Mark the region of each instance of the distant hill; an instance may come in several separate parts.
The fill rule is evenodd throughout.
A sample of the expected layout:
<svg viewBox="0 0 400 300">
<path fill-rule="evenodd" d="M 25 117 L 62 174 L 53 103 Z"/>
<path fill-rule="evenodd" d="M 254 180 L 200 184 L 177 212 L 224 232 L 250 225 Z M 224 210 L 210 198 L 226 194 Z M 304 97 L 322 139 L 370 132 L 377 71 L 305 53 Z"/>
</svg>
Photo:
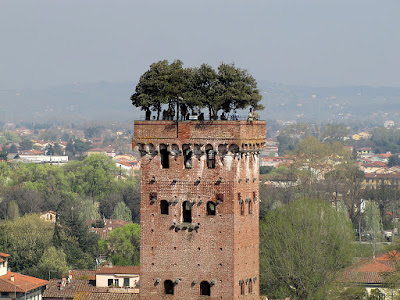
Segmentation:
<svg viewBox="0 0 400 300">
<path fill-rule="evenodd" d="M 129 82 L 112 83 L 108 82 L 90 83 L 59 86 L 47 89 L 0 90 L 0 121 L 31 121 L 35 122 L 54 121 L 81 121 L 86 120 L 125 121 L 129 122 L 143 115 L 141 111 L 132 106 L 129 99 L 134 90 L 136 83 Z M 327 122 L 338 122 L 365 119 L 373 117 L 377 118 L 399 120 L 400 104 L 400 88 L 359 86 L 331 87 L 315 87 L 293 86 L 261 81 L 259 87 L 263 95 L 263 103 L 267 108 L 260 113 L 261 118 L 270 119 Z"/>
</svg>

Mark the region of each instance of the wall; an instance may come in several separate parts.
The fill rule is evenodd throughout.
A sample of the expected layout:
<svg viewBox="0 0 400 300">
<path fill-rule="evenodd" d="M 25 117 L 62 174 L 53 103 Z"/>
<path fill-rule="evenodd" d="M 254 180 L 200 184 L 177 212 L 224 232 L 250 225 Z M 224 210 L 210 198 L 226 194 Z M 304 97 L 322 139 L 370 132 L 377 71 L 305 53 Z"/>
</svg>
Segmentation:
<svg viewBox="0 0 400 300">
<path fill-rule="evenodd" d="M 258 217 L 259 213 L 259 153 L 265 145 L 265 122 L 261 121 L 248 122 L 244 121 L 188 121 L 184 122 L 164 121 L 136 121 L 134 129 L 135 137 L 133 144 L 141 153 L 141 273 L 140 294 L 141 300 L 166 299 L 242 299 L 259 299 Z M 183 224 L 182 209 L 185 201 L 192 203 L 192 223 Z M 160 144 L 165 144 L 170 152 L 169 159 L 169 168 L 161 168 Z M 188 146 L 193 152 L 191 168 L 184 168 L 183 145 Z M 199 285 L 202 280 L 212 283 L 211 297 L 199 295 Z M 217 204 L 217 194 L 223 195 L 223 200 L 218 203 L 215 216 L 207 215 L 206 202 L 211 201 Z M 207 150 L 210 146 L 217 151 L 214 170 L 207 167 Z M 164 295 L 164 288 L 163 284 L 166 279 L 175 282 L 173 295 Z M 169 202 L 169 215 L 161 214 L 160 208 L 161 199 Z M 253 283 L 253 292 L 249 294 L 249 278 Z M 240 282 L 244 285 L 245 295 L 241 295 Z M 244 208 L 244 214 L 240 213 L 242 204 Z M 249 204 L 253 208 L 249 214 Z M 156 194 L 156 199 L 149 199 Z"/>
</svg>

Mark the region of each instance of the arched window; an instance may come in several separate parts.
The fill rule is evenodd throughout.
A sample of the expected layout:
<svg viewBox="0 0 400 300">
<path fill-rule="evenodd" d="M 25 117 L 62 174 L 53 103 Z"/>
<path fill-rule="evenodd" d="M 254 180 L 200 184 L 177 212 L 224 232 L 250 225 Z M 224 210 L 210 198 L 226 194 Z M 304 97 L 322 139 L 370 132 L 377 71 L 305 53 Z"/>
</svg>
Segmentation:
<svg viewBox="0 0 400 300">
<path fill-rule="evenodd" d="M 208 144 L 205 149 L 206 149 L 207 167 L 210 169 L 214 169 L 215 167 L 215 153 L 213 148 L 212 145 Z"/>
<path fill-rule="evenodd" d="M 248 293 L 251 294 L 252 294 L 253 291 L 252 280 L 251 278 L 248 283 Z"/>
<path fill-rule="evenodd" d="M 191 203 L 189 201 L 185 201 L 184 203 L 183 201 L 183 209 L 182 213 L 183 217 L 183 222 L 186 223 L 191 223 L 192 221 L 192 210 L 191 212 L 192 207 Z"/>
<path fill-rule="evenodd" d="M 206 281 L 202 281 L 200 284 L 200 295 L 210 296 L 211 292 L 210 283 Z"/>
<path fill-rule="evenodd" d="M 161 200 L 160 203 L 160 212 L 161 214 L 165 214 L 168 215 L 169 213 L 169 205 L 168 201 L 164 200 Z"/>
<path fill-rule="evenodd" d="M 233 154 L 237 154 L 239 151 L 239 146 L 235 144 L 231 144 L 229 147 L 229 151 Z"/>
<path fill-rule="evenodd" d="M 165 294 L 168 294 L 173 295 L 174 293 L 174 285 L 172 281 L 171 280 L 168 280 L 164 281 L 164 290 Z"/>
<path fill-rule="evenodd" d="M 216 215 L 216 206 L 214 202 L 210 201 L 208 202 L 207 203 L 207 215 Z"/>
<path fill-rule="evenodd" d="M 241 294 L 242 295 L 246 294 L 245 293 L 245 285 L 243 280 L 240 280 L 239 282 Z"/>
<path fill-rule="evenodd" d="M 168 146 L 164 144 L 160 144 L 160 150 L 161 162 L 162 168 L 169 168 L 169 155 Z"/>
<path fill-rule="evenodd" d="M 182 149 L 184 160 L 184 165 L 186 169 L 188 169 L 192 168 L 192 150 L 190 149 L 190 145 L 186 144 L 184 144 L 182 145 Z"/>
</svg>

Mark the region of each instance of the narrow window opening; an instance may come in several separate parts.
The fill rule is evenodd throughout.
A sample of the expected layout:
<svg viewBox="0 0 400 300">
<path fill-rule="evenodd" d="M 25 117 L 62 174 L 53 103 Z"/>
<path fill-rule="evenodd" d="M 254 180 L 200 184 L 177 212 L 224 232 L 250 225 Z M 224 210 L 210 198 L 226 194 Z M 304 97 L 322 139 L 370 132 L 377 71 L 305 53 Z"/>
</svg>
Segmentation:
<svg viewBox="0 0 400 300">
<path fill-rule="evenodd" d="M 241 216 L 242 215 L 244 215 L 244 209 L 245 211 L 244 207 L 244 203 L 242 202 L 240 205 Z"/>
<path fill-rule="evenodd" d="M 174 285 L 172 281 L 171 280 L 168 280 L 164 281 L 164 290 L 165 294 L 168 294 L 173 295 L 174 293 Z"/>
<path fill-rule="evenodd" d="M 207 163 L 207 167 L 210 169 L 214 169 L 215 167 L 215 153 L 213 148 L 212 145 L 208 144 L 206 147 L 206 153 Z"/>
<path fill-rule="evenodd" d="M 240 284 L 241 295 L 244 295 L 245 293 L 245 286 L 243 281 L 241 279 Z"/>
<path fill-rule="evenodd" d="M 160 213 L 163 214 L 168 215 L 169 213 L 169 205 L 168 201 L 164 200 L 161 200 L 160 205 Z"/>
<path fill-rule="evenodd" d="M 113 279 L 108 279 L 108 286 L 113 286 Z"/>
<path fill-rule="evenodd" d="M 169 152 L 167 148 L 168 146 L 164 144 L 161 144 L 160 146 L 160 150 L 161 162 L 162 168 L 169 168 Z"/>
<path fill-rule="evenodd" d="M 200 284 L 200 295 L 210 296 L 211 292 L 210 283 L 206 281 L 202 281 Z"/>
<path fill-rule="evenodd" d="M 186 223 L 191 223 L 192 221 L 192 206 L 190 202 L 189 201 L 185 201 L 184 203 L 183 201 L 183 222 Z"/>
<path fill-rule="evenodd" d="M 214 202 L 210 201 L 208 202 L 207 203 L 207 215 L 216 215 L 216 206 Z"/>
<path fill-rule="evenodd" d="M 252 279 L 250 279 L 248 285 L 248 293 L 251 294 L 252 294 L 253 290 L 252 281 Z"/>
<path fill-rule="evenodd" d="M 217 204 L 223 202 L 224 199 L 224 195 L 222 194 L 216 194 L 216 198 Z"/>
<path fill-rule="evenodd" d="M 249 201 L 248 213 L 251 214 L 252 214 L 252 203 L 253 202 Z"/>
<path fill-rule="evenodd" d="M 193 153 L 188 144 L 184 144 L 182 147 L 184 160 L 184 164 L 186 169 L 191 169 L 192 167 L 192 155 Z"/>
<path fill-rule="evenodd" d="M 157 201 L 157 192 L 152 192 L 149 194 L 149 198 L 150 202 L 154 202 Z"/>
</svg>

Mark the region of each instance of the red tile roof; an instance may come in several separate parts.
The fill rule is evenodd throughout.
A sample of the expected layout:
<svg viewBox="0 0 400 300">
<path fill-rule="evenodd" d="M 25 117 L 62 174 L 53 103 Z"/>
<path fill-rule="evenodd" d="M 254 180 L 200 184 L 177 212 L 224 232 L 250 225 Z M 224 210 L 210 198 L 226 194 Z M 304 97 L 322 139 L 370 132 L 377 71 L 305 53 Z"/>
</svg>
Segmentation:
<svg viewBox="0 0 400 300">
<path fill-rule="evenodd" d="M 396 266 L 399 261 L 400 263 L 400 255 L 398 251 L 394 251 L 384 254 L 378 255 L 374 260 L 372 257 L 364 260 L 345 269 L 341 272 L 338 278 L 338 282 L 349 283 L 354 283 L 375 284 L 384 283 L 385 281 L 384 274 L 388 272 L 392 272 L 396 270 Z"/>
<path fill-rule="evenodd" d="M 83 292 L 78 292 L 75 296 L 74 300 L 136 300 L 140 299 L 138 294 L 130 293 L 123 293 L 125 294 L 117 293 L 103 293 Z"/>
<path fill-rule="evenodd" d="M 57 279 L 51 279 L 45 291 L 44 290 L 43 298 L 62 298 L 60 299 L 66 298 L 73 299 L 76 293 L 80 291 L 107 292 L 107 288 L 97 287 L 92 284 L 90 284 L 88 280 L 72 280 L 71 282 L 67 282 L 66 285 L 62 288 L 61 280 Z"/>
<path fill-rule="evenodd" d="M 394 155 L 391 153 L 382 153 L 384 154 L 379 154 L 375 155 L 376 157 L 383 158 L 389 158 Z"/>
<path fill-rule="evenodd" d="M 96 276 L 96 271 L 94 270 L 72 270 L 70 273 L 71 276 L 72 274 L 72 279 L 85 280 L 94 280 L 96 279 L 95 274 Z"/>
<path fill-rule="evenodd" d="M 0 257 L 1 257 L 5 258 L 11 256 L 8 254 L 0 252 Z"/>
<path fill-rule="evenodd" d="M 33 277 L 13 272 L 7 272 L 7 274 L 0 277 L 0 292 L 26 292 L 39 287 L 46 285 L 48 281 Z M 12 275 L 14 279 L 12 282 Z"/>
<path fill-rule="evenodd" d="M 79 299 L 90 300 L 94 299 L 109 300 L 138 300 L 138 294 L 135 294 L 133 290 L 127 293 L 124 293 L 124 289 L 113 288 L 107 287 L 97 287 L 92 284 L 87 280 L 72 279 L 71 282 L 66 282 L 65 286 L 62 286 L 61 280 L 57 279 L 51 279 L 43 295 L 43 299 Z"/>
<path fill-rule="evenodd" d="M 111 266 L 113 267 L 107 266 L 103 266 L 105 267 L 101 267 L 96 271 L 96 275 L 99 274 L 139 274 L 140 272 L 140 267 L 138 266 Z"/>
<path fill-rule="evenodd" d="M 367 167 L 386 167 L 387 165 L 387 163 L 379 161 L 374 161 L 376 162 L 371 162 L 362 164 L 362 166 Z"/>
</svg>

